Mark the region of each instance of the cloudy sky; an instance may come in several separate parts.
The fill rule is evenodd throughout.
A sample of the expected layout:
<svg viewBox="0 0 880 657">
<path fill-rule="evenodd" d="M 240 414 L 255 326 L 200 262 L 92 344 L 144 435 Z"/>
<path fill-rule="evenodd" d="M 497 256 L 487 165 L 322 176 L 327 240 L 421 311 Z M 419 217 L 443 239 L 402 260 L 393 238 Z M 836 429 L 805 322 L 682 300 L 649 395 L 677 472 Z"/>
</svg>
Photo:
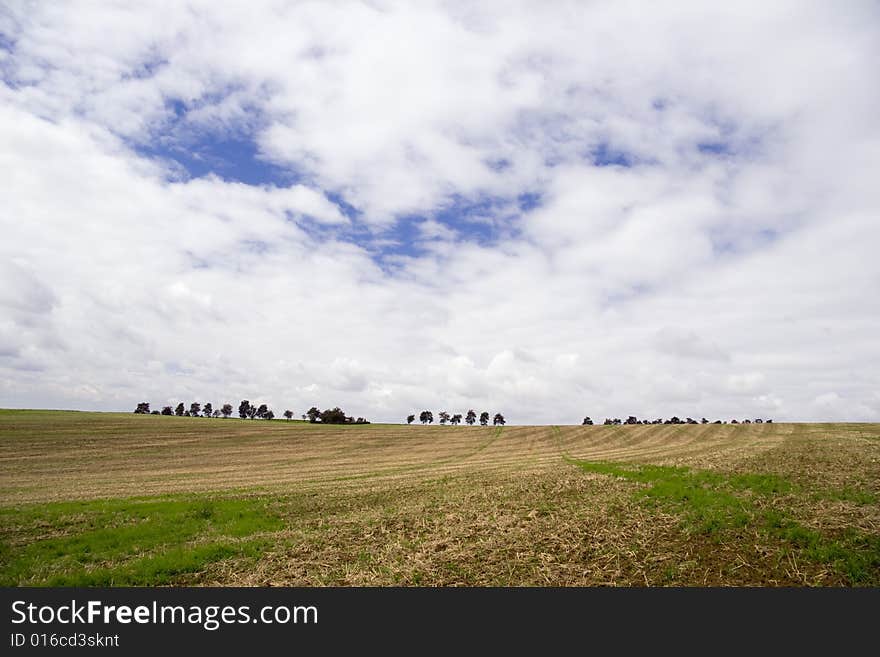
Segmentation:
<svg viewBox="0 0 880 657">
<path fill-rule="evenodd" d="M 510 423 L 579 423 L 584 416 L 772 417 L 779 420 L 880 420 L 880 6 L 876 2 L 634 3 L 623 2 L 12 2 L 0 14 L 0 407 L 132 410 L 137 403 L 265 401 L 278 412 L 336 405 L 376 421 L 400 421 L 412 410 L 502 411 Z"/>
</svg>

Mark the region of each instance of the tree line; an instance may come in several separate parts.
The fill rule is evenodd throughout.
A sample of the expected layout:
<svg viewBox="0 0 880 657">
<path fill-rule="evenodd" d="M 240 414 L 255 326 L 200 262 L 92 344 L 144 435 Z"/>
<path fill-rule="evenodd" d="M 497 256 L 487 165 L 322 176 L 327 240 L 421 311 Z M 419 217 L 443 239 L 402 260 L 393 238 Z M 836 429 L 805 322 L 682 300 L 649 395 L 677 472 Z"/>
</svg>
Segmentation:
<svg viewBox="0 0 880 657">
<path fill-rule="evenodd" d="M 618 418 L 605 418 L 603 425 L 635 425 L 660 424 L 727 424 L 727 421 L 716 420 L 712 423 L 704 417 L 699 421 L 692 418 L 688 417 L 683 420 L 676 416 L 665 420 L 661 418 L 650 420 L 640 420 L 635 416 L 630 416 L 624 421 Z M 772 419 L 764 420 L 759 417 L 753 421 L 755 424 L 772 423 Z M 593 420 L 588 415 L 582 422 L 583 425 L 594 425 Z M 744 419 L 741 424 L 750 424 L 753 422 L 751 419 Z M 729 424 L 740 424 L 740 421 L 732 419 Z"/>
<path fill-rule="evenodd" d="M 462 420 L 462 414 L 451 414 L 445 411 L 440 411 L 438 414 L 439 423 L 442 425 L 450 424 L 454 426 L 460 424 Z M 424 425 L 434 423 L 434 416 L 431 410 L 422 410 L 419 415 L 419 421 Z M 469 425 L 474 425 L 477 421 L 477 413 L 472 409 L 467 412 L 464 418 L 465 423 Z M 479 414 L 479 424 L 482 426 L 487 426 L 489 422 L 490 416 L 489 412 L 484 411 Z M 499 425 L 503 426 L 506 422 L 504 417 L 500 412 L 495 414 L 492 420 L 493 425 Z M 411 414 L 406 417 L 407 424 L 412 424 L 416 418 L 415 414 Z"/>
<path fill-rule="evenodd" d="M 227 403 L 215 409 L 210 401 L 203 405 L 197 402 L 191 403 L 188 410 L 182 401 L 173 410 L 171 406 L 164 406 L 161 411 L 157 410 L 150 410 L 150 402 L 139 402 L 134 410 L 134 414 L 145 414 L 184 417 L 228 418 L 234 413 L 232 404 Z M 370 424 L 365 418 L 360 417 L 356 419 L 347 415 L 338 407 L 322 411 L 313 407 L 301 416 L 303 420 L 307 420 L 313 423 L 319 422 L 330 424 Z M 253 404 L 248 400 L 241 400 L 238 409 L 238 415 L 240 419 L 250 419 L 273 420 L 275 416 L 274 412 L 265 404 Z M 283 412 L 284 418 L 289 421 L 295 414 L 289 409 Z"/>
</svg>

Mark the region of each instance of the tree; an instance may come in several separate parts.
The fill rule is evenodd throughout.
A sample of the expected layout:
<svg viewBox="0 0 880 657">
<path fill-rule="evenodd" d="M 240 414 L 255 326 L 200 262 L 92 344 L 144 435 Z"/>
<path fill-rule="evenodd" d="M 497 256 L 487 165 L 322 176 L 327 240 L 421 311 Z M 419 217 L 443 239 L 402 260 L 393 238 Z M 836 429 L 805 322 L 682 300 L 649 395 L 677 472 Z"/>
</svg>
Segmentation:
<svg viewBox="0 0 880 657">
<path fill-rule="evenodd" d="M 158 410 L 154 410 L 149 414 L 154 415 L 160 415 L 160 411 Z"/>
<path fill-rule="evenodd" d="M 338 424 L 353 423 L 353 419 L 347 417 L 344 412 L 339 407 L 335 407 L 332 409 L 326 409 L 320 413 L 320 418 L 322 423 L 331 424 Z"/>
<path fill-rule="evenodd" d="M 249 411 L 251 407 L 249 400 L 242 400 L 239 406 L 238 411 L 240 419 L 247 419 Z"/>
<path fill-rule="evenodd" d="M 195 417 L 199 416 L 201 412 L 201 404 L 194 401 L 191 405 L 189 410 L 190 416 Z"/>
<path fill-rule="evenodd" d="M 593 422 L 589 416 L 588 416 L 586 417 L 585 417 L 582 423 L 584 425 L 593 425 Z"/>
<path fill-rule="evenodd" d="M 283 414 L 287 421 L 290 421 L 294 413 L 290 410 L 285 410 Z"/>
<path fill-rule="evenodd" d="M 270 410 L 269 410 L 263 415 L 263 419 L 268 420 L 273 420 L 275 416 L 274 417 L 274 412 Z"/>
<path fill-rule="evenodd" d="M 701 417 L 701 424 L 708 424 L 709 422 L 707 418 L 703 417 L 702 419 Z"/>
<path fill-rule="evenodd" d="M 493 419 L 493 425 L 499 425 L 499 424 L 503 426 L 505 424 L 505 420 L 502 414 L 499 412 L 500 413 L 496 413 Z"/>
<path fill-rule="evenodd" d="M 487 426 L 489 421 L 489 413 L 485 411 L 484 411 L 480 414 L 479 421 L 481 426 Z"/>
<path fill-rule="evenodd" d="M 457 425 L 461 422 L 462 418 L 462 414 L 455 414 L 451 417 L 450 421 L 452 425 Z"/>
<path fill-rule="evenodd" d="M 142 402 L 137 404 L 137 406 L 134 412 L 136 414 L 150 414 L 150 406 L 149 402 Z"/>
<path fill-rule="evenodd" d="M 449 413 L 445 411 L 441 411 L 438 415 L 439 417 L 439 421 L 441 425 L 445 425 L 450 419 L 450 415 Z"/>
<path fill-rule="evenodd" d="M 257 418 L 264 419 L 269 412 L 269 410 L 266 404 L 261 404 L 258 408 L 255 414 Z"/>
<path fill-rule="evenodd" d="M 172 407 L 170 406 L 164 406 L 161 413 L 162 415 L 169 416 L 173 415 Z"/>
<path fill-rule="evenodd" d="M 411 414 L 406 417 L 407 424 L 411 424 L 413 423 L 415 419 L 415 415 L 413 414 Z"/>
<path fill-rule="evenodd" d="M 213 408 L 212 403 L 209 402 L 204 405 L 203 410 L 203 416 L 207 418 L 208 418 L 212 417 L 213 413 Z"/>
<path fill-rule="evenodd" d="M 231 404 L 227 403 L 222 406 L 221 411 L 222 414 L 224 418 L 228 418 L 232 413 L 233 412 L 233 408 Z"/>
<path fill-rule="evenodd" d="M 433 423 L 433 413 L 427 410 L 423 410 L 420 414 L 419 418 L 421 423 L 424 425 L 425 424 Z"/>
<path fill-rule="evenodd" d="M 321 411 L 317 407 L 313 406 L 308 410 L 306 414 L 308 419 L 311 423 L 316 423 L 321 415 Z"/>
<path fill-rule="evenodd" d="M 638 420 L 637 420 L 636 416 L 628 416 L 627 420 L 626 420 L 625 424 L 630 425 L 638 424 Z"/>
<path fill-rule="evenodd" d="M 179 403 L 175 410 L 175 415 L 180 416 L 184 416 L 185 410 L 183 402 Z"/>
<path fill-rule="evenodd" d="M 184 413 L 184 417 L 191 417 L 191 414 L 189 410 L 186 410 Z"/>
<path fill-rule="evenodd" d="M 258 411 L 258 407 L 252 404 L 248 407 L 247 413 L 247 417 L 252 420 L 253 420 L 255 416 L 256 416 Z"/>
<path fill-rule="evenodd" d="M 213 412 L 213 416 L 214 418 L 218 418 L 221 417 L 222 413 L 223 412 L 219 409 L 215 409 Z M 231 412 L 231 406 L 230 408 L 230 414 Z"/>
<path fill-rule="evenodd" d="M 468 425 L 473 425 L 476 421 L 476 414 L 474 410 L 470 409 L 466 415 L 465 420 Z"/>
</svg>

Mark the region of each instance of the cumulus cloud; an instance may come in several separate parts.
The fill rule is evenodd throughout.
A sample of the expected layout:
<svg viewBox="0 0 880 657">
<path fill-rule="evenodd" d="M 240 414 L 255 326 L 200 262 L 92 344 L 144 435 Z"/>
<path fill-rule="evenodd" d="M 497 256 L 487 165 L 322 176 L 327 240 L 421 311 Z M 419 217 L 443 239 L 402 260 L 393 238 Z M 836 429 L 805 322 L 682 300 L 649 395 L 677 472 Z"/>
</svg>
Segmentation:
<svg viewBox="0 0 880 657">
<path fill-rule="evenodd" d="M 880 97 L 872 64 L 880 55 L 880 16 L 875 3 L 740 3 L 722 8 L 689 2 L 646 8 L 643 3 L 508 4 L 499 8 L 454 3 L 194 4 L 186 5 L 77 3 L 8 5 L 0 14 L 0 166 L 4 172 L 0 229 L 0 405 L 127 409 L 139 401 L 262 399 L 283 410 L 340 404 L 355 415 L 397 421 L 417 407 L 502 410 L 511 422 L 558 422 L 626 414 L 880 420 L 879 285 Z"/>
</svg>

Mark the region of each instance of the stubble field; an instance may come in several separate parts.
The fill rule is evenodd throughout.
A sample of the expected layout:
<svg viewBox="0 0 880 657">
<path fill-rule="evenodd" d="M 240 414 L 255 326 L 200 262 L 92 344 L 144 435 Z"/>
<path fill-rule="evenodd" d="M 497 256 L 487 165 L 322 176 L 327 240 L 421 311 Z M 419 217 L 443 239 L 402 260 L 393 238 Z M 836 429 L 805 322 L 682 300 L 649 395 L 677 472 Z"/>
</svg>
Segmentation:
<svg viewBox="0 0 880 657">
<path fill-rule="evenodd" d="M 269 422 L 77 412 L 0 410 L 0 585 L 416 585 L 659 586 L 663 585 L 880 586 L 880 426 L 873 424 L 822 424 L 463 427 L 383 425 L 325 426 L 279 420 Z"/>
</svg>

